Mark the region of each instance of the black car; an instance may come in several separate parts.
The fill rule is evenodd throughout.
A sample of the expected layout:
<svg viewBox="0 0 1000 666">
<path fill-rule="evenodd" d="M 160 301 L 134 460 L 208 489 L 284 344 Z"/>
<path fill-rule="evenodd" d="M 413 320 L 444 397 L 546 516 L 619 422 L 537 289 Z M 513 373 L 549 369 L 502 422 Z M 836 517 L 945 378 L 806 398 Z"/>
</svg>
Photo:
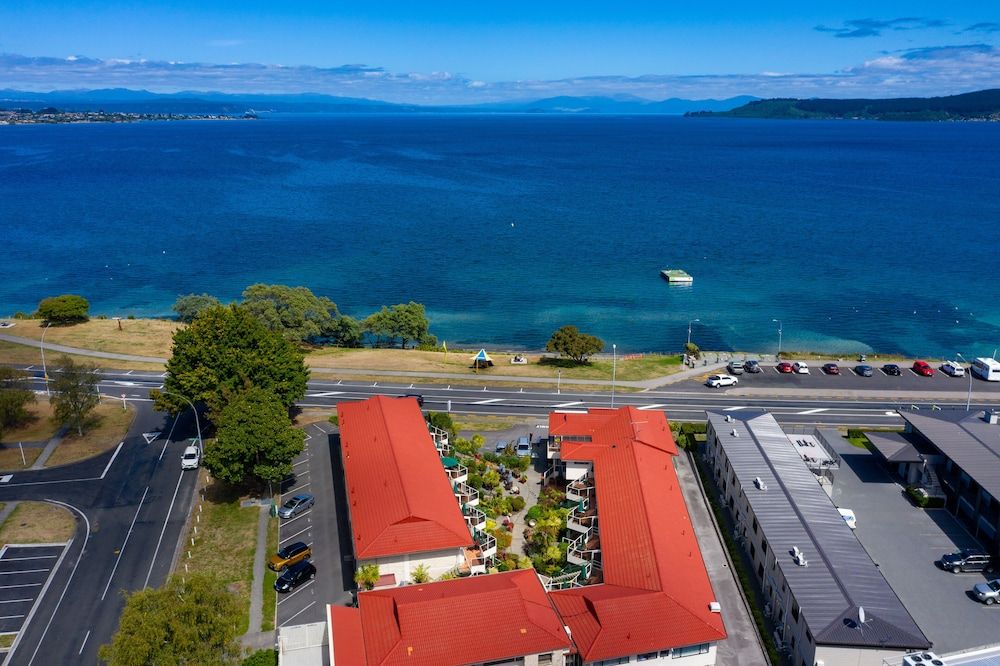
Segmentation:
<svg viewBox="0 0 1000 666">
<path fill-rule="evenodd" d="M 901 371 L 900 366 L 896 364 L 886 364 L 882 366 L 882 371 L 888 376 L 901 376 Z"/>
<path fill-rule="evenodd" d="M 422 407 L 424 403 L 424 399 L 422 395 L 418 394 L 407 394 L 402 397 L 407 398 L 414 398 L 417 402 L 420 407 Z"/>
<path fill-rule="evenodd" d="M 993 570 L 993 562 L 991 556 L 978 549 L 966 548 L 954 553 L 943 555 L 940 561 L 941 567 L 953 573 L 966 572 L 989 572 Z"/>
<path fill-rule="evenodd" d="M 872 366 L 863 364 L 855 367 L 855 373 L 860 376 L 865 377 L 869 377 L 873 376 L 873 370 Z"/>
<path fill-rule="evenodd" d="M 747 360 L 744 364 L 744 371 L 751 374 L 754 374 L 762 372 L 762 369 L 760 365 L 758 360 Z"/>
<path fill-rule="evenodd" d="M 287 568 L 278 579 L 274 582 L 274 589 L 279 592 L 286 592 L 290 591 L 306 581 L 314 579 L 316 574 L 316 568 L 310 561 L 306 560 L 298 563 Z"/>
</svg>

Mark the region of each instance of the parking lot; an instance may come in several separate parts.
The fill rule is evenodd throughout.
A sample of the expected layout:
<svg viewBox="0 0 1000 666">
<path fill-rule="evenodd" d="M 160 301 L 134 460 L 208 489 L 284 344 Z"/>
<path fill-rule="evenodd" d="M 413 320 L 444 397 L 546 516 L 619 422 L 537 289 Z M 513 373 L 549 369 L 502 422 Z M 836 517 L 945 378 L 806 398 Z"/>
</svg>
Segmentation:
<svg viewBox="0 0 1000 666">
<path fill-rule="evenodd" d="M 941 570 L 935 563 L 943 554 L 978 545 L 963 527 L 944 509 L 923 510 L 916 507 L 902 494 L 902 488 L 891 479 L 876 457 L 867 451 L 853 447 L 845 441 L 837 448 L 843 462 L 835 477 L 833 499 L 838 506 L 854 510 L 857 518 L 856 534 L 912 616 L 939 653 L 995 642 L 1000 634 L 1000 606 L 986 606 L 969 596 L 972 586 L 987 578 L 981 573 L 954 574 Z"/>
<path fill-rule="evenodd" d="M 44 545 L 17 545 L 7 546 L 0 550 L 0 633 L 14 633 L 20 631 L 63 552 L 65 544 L 46 544 Z"/>
<path fill-rule="evenodd" d="M 288 593 L 277 595 L 277 627 L 324 621 L 326 604 L 346 604 L 351 602 L 352 576 L 351 548 L 350 537 L 344 544 L 344 530 L 348 528 L 347 520 L 338 509 L 347 505 L 338 495 L 338 490 L 342 491 L 342 474 L 338 441 L 334 428 L 326 424 L 313 424 L 306 429 L 307 435 L 305 450 L 293 464 L 293 478 L 282 485 L 282 502 L 299 493 L 309 493 L 315 497 L 315 506 L 292 518 L 282 520 L 279 530 L 280 547 L 301 541 L 310 545 L 313 552 L 312 561 L 318 571 L 315 579 L 304 583 Z"/>
<path fill-rule="evenodd" d="M 967 392 L 969 387 L 969 377 L 952 377 L 940 371 L 937 364 L 931 364 L 935 371 L 931 377 L 920 376 L 912 370 L 909 363 L 899 363 L 901 374 L 897 376 L 889 376 L 881 369 L 885 362 L 871 359 L 865 362 L 873 368 L 873 374 L 870 378 L 859 375 L 855 370 L 859 363 L 852 360 L 837 362 L 840 370 L 840 375 L 829 375 L 823 372 L 822 367 L 827 361 L 808 361 L 810 374 L 780 373 L 777 369 L 777 363 L 761 361 L 762 373 L 744 373 L 737 376 L 739 383 L 737 388 L 757 387 L 772 389 L 782 387 L 817 389 L 841 389 L 858 390 L 862 389 L 943 392 Z M 973 376 L 972 380 L 973 400 L 985 393 L 994 397 L 1000 397 L 1000 382 L 988 382 Z M 723 368 L 710 374 L 725 374 L 727 369 Z M 702 386 L 707 391 L 719 390 Z M 702 384 L 704 380 L 695 380 Z"/>
</svg>

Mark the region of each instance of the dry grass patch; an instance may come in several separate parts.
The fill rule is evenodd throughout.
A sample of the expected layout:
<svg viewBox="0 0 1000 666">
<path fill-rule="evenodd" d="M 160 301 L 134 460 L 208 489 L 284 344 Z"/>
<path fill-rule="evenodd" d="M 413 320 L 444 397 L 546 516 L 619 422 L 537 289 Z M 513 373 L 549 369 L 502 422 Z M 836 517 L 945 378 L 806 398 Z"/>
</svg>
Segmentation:
<svg viewBox="0 0 1000 666">
<path fill-rule="evenodd" d="M 476 433 L 508 430 L 520 426 L 531 425 L 538 421 L 537 417 L 524 418 L 470 414 L 453 414 L 453 422 L 456 430 L 462 432 L 472 432 Z"/>
<path fill-rule="evenodd" d="M 122 330 L 118 330 L 118 321 L 93 319 L 87 322 L 66 326 L 50 326 L 45 336 L 45 341 L 83 349 L 169 358 L 171 349 L 173 332 L 185 325 L 175 321 L 149 319 L 121 320 Z M 9 331 L 13 335 L 40 339 L 45 329 L 40 320 L 23 320 L 17 322 L 17 326 Z"/>
<path fill-rule="evenodd" d="M 24 345 L 0 340 L 0 363 L 35 365 L 40 366 L 40 353 L 37 345 Z M 96 358 L 79 355 L 68 355 L 75 361 L 79 363 L 86 363 L 126 370 L 141 370 L 163 372 L 164 368 L 163 364 L 148 363 Z M 50 351 L 46 357 L 46 361 L 53 361 L 64 354 Z M 18 329 L 11 329 L 10 334 L 16 335 Z M 50 338 L 46 336 L 46 343 Z"/>
<path fill-rule="evenodd" d="M 42 448 L 38 447 L 27 447 L 23 449 L 24 459 L 16 444 L 12 445 L 6 445 L 0 449 L 0 470 L 5 471 L 14 471 L 27 469 L 32 465 L 41 453 Z"/>
<path fill-rule="evenodd" d="M 75 519 L 69 511 L 56 505 L 45 502 L 27 502 L 20 502 L 0 528 L 0 546 L 12 543 L 55 543 L 64 542 L 71 538 L 75 530 Z"/>
<path fill-rule="evenodd" d="M 329 418 L 336 414 L 336 410 L 333 406 L 328 408 L 307 408 L 303 409 L 296 414 L 293 420 L 293 426 L 303 429 L 310 424 L 322 422 L 329 422 Z"/>
<path fill-rule="evenodd" d="M 6 431 L 3 438 L 3 444 L 7 446 L 15 445 L 19 442 L 34 442 L 47 441 L 53 437 L 59 429 L 52 421 L 53 413 L 50 403 L 43 398 L 38 398 L 35 403 L 28 405 L 28 410 L 32 416 L 28 422 L 18 428 Z"/>
<path fill-rule="evenodd" d="M 17 634 L 16 632 L 12 633 L 0 634 L 0 648 L 10 648 L 13 644 L 14 639 L 16 638 Z"/>
<path fill-rule="evenodd" d="M 68 464 L 92 457 L 115 447 L 123 440 L 135 416 L 135 409 L 131 406 L 123 410 L 119 402 L 103 402 L 94 410 L 90 427 L 84 431 L 84 435 L 80 436 L 74 431 L 69 432 L 45 463 L 46 467 Z"/>
</svg>

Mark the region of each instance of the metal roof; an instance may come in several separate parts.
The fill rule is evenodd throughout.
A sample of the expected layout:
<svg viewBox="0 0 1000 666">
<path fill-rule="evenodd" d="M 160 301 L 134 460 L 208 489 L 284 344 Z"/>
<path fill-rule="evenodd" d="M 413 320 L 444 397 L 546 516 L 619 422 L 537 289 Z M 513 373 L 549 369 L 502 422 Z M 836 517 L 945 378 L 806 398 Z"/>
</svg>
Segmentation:
<svg viewBox="0 0 1000 666">
<path fill-rule="evenodd" d="M 984 410 L 972 411 L 953 409 L 926 413 L 901 411 L 900 415 L 918 432 L 978 483 L 983 489 L 995 498 L 1000 499 L 1000 424 L 990 424 L 983 419 Z"/>
<path fill-rule="evenodd" d="M 915 447 L 903 434 L 895 432 L 876 432 L 866 431 L 865 434 L 877 451 L 888 461 L 894 463 L 919 463 L 923 460 L 919 452 Z"/>
<path fill-rule="evenodd" d="M 818 482 L 815 476 L 805 465 L 774 418 L 765 410 L 746 409 L 727 413 L 707 412 L 709 420 L 796 601 L 806 624 L 817 644 L 869 647 L 926 649 L 930 644 Z M 795 564 L 792 554 L 794 546 L 801 550 L 809 565 L 804 567 Z M 866 618 L 863 626 L 859 624 L 859 610 L 863 606 Z M 766 489 L 761 489 L 754 483 L 758 476 Z"/>
</svg>

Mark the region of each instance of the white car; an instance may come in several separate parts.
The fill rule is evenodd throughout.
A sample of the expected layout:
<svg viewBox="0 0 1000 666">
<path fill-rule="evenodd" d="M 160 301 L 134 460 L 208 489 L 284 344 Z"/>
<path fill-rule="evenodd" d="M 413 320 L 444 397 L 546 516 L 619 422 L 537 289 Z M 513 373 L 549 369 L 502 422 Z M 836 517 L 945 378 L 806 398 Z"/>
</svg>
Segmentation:
<svg viewBox="0 0 1000 666">
<path fill-rule="evenodd" d="M 852 530 L 856 529 L 856 517 L 853 511 L 849 509 L 838 508 L 839 513 L 846 523 Z"/>
<path fill-rule="evenodd" d="M 706 385 L 710 387 L 717 388 L 730 386 L 734 386 L 738 384 L 738 379 L 730 375 L 723 374 L 710 376 L 706 382 Z"/>
<path fill-rule="evenodd" d="M 966 369 L 956 361 L 947 361 L 941 367 L 941 371 L 950 376 L 955 377 L 964 377 Z"/>
<path fill-rule="evenodd" d="M 793 372 L 797 374 L 809 374 L 809 367 L 807 363 L 802 361 L 793 363 Z"/>
<path fill-rule="evenodd" d="M 194 446 L 187 446 L 182 454 L 181 463 L 182 470 L 193 469 L 198 469 L 200 462 L 200 451 L 198 447 Z"/>
</svg>

